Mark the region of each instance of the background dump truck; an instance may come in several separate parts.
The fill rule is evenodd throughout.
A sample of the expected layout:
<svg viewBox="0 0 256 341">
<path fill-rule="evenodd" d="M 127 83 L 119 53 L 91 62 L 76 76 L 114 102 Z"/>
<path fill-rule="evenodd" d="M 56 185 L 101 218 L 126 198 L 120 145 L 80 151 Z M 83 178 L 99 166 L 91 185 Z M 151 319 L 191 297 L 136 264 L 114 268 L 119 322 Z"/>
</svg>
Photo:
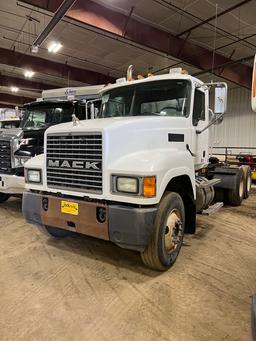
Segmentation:
<svg viewBox="0 0 256 341">
<path fill-rule="evenodd" d="M 227 87 L 225 83 L 216 83 L 206 84 L 178 69 L 173 69 L 167 74 L 132 80 L 132 70 L 130 66 L 127 78 L 118 79 L 116 83 L 103 89 L 101 110 L 98 119 L 63 124 L 52 127 L 46 131 L 44 155 L 37 156 L 26 163 L 26 191 L 23 197 L 23 213 L 28 222 L 37 224 L 42 230 L 55 237 L 63 237 L 75 232 L 111 241 L 121 247 L 139 251 L 143 261 L 147 266 L 157 270 L 165 270 L 172 266 L 178 256 L 185 232 L 196 233 L 196 213 L 212 213 L 222 206 L 221 202 L 213 203 L 216 191 L 223 196 L 225 202 L 232 205 L 240 205 L 245 196 L 249 196 L 250 184 L 247 173 L 240 167 L 227 167 L 216 162 L 215 158 L 209 159 L 209 126 L 221 123 L 226 107 Z M 215 90 L 215 113 L 209 107 L 209 92 L 211 88 Z"/>
<path fill-rule="evenodd" d="M 49 127 L 59 123 L 71 121 L 73 113 L 80 119 L 90 118 L 89 105 L 96 104 L 92 107 L 100 107 L 99 92 L 103 87 L 101 84 L 100 86 L 90 86 L 74 88 L 65 88 L 43 91 L 41 98 L 34 102 L 24 105 L 22 118 L 18 129 L 6 129 L 0 130 L 0 203 L 6 201 L 10 195 L 19 195 L 23 193 L 25 184 L 24 179 L 24 163 L 33 156 L 43 153 L 44 132 Z"/>
<path fill-rule="evenodd" d="M 0 129 L 9 129 L 18 128 L 20 124 L 20 119 L 17 117 L 13 117 L 15 118 L 1 119 L 0 120 Z"/>
</svg>

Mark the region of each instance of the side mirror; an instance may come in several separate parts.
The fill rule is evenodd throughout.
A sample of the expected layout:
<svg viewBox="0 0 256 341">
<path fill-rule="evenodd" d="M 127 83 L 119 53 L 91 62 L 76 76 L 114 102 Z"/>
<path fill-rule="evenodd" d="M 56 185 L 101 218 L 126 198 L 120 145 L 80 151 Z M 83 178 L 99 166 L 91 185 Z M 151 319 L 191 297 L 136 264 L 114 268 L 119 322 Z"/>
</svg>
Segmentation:
<svg viewBox="0 0 256 341">
<path fill-rule="evenodd" d="M 223 82 L 224 83 L 220 82 L 215 83 L 211 82 L 212 83 L 205 83 L 206 86 L 210 87 L 210 88 L 214 86 L 215 90 L 215 99 L 214 97 L 215 107 L 214 112 L 209 108 L 210 117 L 210 121 L 208 125 L 201 130 L 197 130 L 195 133 L 200 134 L 214 124 L 218 125 L 219 124 L 223 121 L 223 116 L 226 111 L 227 103 L 227 84 Z"/>
<path fill-rule="evenodd" d="M 227 104 L 227 87 L 225 83 L 221 83 L 221 84 L 216 86 L 215 89 L 215 106 L 214 110 L 215 114 L 223 114 L 226 112 Z"/>
</svg>

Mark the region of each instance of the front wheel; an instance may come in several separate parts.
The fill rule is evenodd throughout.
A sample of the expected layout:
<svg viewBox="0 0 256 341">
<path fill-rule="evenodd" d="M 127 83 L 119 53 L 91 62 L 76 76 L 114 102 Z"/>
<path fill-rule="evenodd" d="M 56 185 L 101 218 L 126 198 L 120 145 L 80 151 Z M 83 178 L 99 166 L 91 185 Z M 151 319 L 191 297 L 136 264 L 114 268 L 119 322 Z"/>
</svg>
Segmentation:
<svg viewBox="0 0 256 341">
<path fill-rule="evenodd" d="M 49 236 L 59 239 L 65 238 L 71 235 L 72 232 L 67 230 L 62 229 L 53 227 L 46 225 L 41 225 L 37 227 L 39 227 L 40 231 Z"/>
<path fill-rule="evenodd" d="M 9 194 L 4 193 L 0 193 L 0 203 L 2 203 L 8 200 L 10 196 Z"/>
<path fill-rule="evenodd" d="M 152 269 L 160 271 L 164 271 L 170 268 L 175 262 L 178 256 L 183 241 L 185 226 L 185 211 L 183 201 L 180 195 L 174 192 L 170 192 L 164 196 L 159 205 L 157 214 L 156 216 L 154 230 L 149 243 L 143 252 L 141 252 L 141 257 L 144 264 Z"/>
</svg>

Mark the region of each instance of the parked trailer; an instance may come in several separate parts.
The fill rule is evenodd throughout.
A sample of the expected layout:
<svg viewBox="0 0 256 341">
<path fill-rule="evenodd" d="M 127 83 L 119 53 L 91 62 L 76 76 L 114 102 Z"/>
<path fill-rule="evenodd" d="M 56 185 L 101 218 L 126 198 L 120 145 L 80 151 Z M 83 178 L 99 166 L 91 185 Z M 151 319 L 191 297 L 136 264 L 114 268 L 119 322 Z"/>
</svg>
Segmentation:
<svg viewBox="0 0 256 341">
<path fill-rule="evenodd" d="M 211 150 L 214 156 L 216 156 L 219 160 L 219 162 L 223 162 L 227 165 L 240 165 L 249 166 L 249 168 L 247 167 L 244 169 L 248 169 L 248 173 L 250 173 L 251 177 L 252 178 L 248 178 L 248 182 L 252 180 L 256 181 L 256 147 L 238 147 L 228 146 L 230 147 L 224 146 L 226 147 L 214 146 L 216 147 L 211 147 Z"/>
<path fill-rule="evenodd" d="M 252 298 L 252 310 L 251 317 L 252 333 L 252 337 L 253 341 L 256 341 L 256 294 L 254 294 Z M 252 101 L 252 109 L 255 113 L 256 111 L 256 55 L 255 55 L 253 72 L 252 87 L 252 97 L 251 95 Z"/>
<path fill-rule="evenodd" d="M 99 118 L 84 122 L 63 124 L 46 129 L 44 154 L 29 160 L 25 166 L 27 192 L 23 195 L 23 214 L 28 222 L 36 224 L 45 232 L 55 237 L 64 237 L 73 232 L 84 234 L 111 241 L 121 247 L 140 252 L 143 262 L 150 268 L 162 271 L 171 267 L 177 259 L 182 244 L 184 233 L 196 233 L 196 213 L 210 214 L 217 211 L 223 204 L 218 202 L 212 205 L 216 189 L 226 191 L 225 201 L 232 205 L 240 205 L 244 198 L 246 183 L 242 167 L 227 167 L 209 159 L 209 126 L 221 122 L 226 108 L 227 85 L 223 83 L 214 83 L 206 84 L 194 77 L 187 74 L 181 69 L 171 69 L 168 74 L 153 76 L 136 80 L 132 80 L 132 67 L 129 66 L 127 78 L 122 78 L 102 90 L 102 104 Z M 215 114 L 209 107 L 209 92 L 215 88 Z"/>
</svg>

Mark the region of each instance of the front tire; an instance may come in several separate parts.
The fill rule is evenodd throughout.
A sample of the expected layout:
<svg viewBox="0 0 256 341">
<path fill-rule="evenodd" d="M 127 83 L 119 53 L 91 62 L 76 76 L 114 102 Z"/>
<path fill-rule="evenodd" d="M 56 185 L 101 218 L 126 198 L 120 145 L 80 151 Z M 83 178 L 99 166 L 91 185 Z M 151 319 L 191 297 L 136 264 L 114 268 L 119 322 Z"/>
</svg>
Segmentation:
<svg viewBox="0 0 256 341">
<path fill-rule="evenodd" d="M 59 239 L 65 238 L 71 235 L 72 232 L 70 231 L 58 228 L 51 227 L 51 226 L 44 225 L 39 227 L 40 231 L 47 235 Z"/>
<path fill-rule="evenodd" d="M 0 203 L 6 202 L 10 197 L 10 195 L 5 193 L 0 193 Z"/>
<path fill-rule="evenodd" d="M 185 226 L 185 211 L 183 202 L 181 196 L 174 192 L 168 192 L 162 199 L 159 205 L 155 221 L 154 231 L 153 232 L 149 243 L 143 252 L 141 252 L 141 257 L 144 264 L 152 269 L 160 271 L 164 271 L 170 268 L 175 262 L 178 256 L 183 241 Z"/>
</svg>

